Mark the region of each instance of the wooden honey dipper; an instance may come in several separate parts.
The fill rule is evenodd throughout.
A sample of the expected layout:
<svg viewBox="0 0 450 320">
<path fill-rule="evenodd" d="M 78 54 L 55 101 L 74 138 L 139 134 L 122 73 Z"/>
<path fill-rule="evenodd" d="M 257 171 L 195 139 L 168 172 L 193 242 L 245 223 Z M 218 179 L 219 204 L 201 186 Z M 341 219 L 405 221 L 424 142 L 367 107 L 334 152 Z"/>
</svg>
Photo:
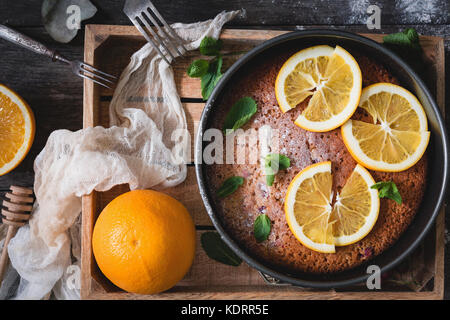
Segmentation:
<svg viewBox="0 0 450 320">
<path fill-rule="evenodd" d="M 6 193 L 6 198 L 3 202 L 1 211 L 3 224 L 9 225 L 8 226 L 7 234 L 4 243 L 2 253 L 0 259 L 0 286 L 2 282 L 8 265 L 8 253 L 7 249 L 10 241 L 15 235 L 19 227 L 25 225 L 30 218 L 34 200 L 33 195 L 33 191 L 32 189 L 16 186 L 10 186 L 10 192 Z"/>
</svg>

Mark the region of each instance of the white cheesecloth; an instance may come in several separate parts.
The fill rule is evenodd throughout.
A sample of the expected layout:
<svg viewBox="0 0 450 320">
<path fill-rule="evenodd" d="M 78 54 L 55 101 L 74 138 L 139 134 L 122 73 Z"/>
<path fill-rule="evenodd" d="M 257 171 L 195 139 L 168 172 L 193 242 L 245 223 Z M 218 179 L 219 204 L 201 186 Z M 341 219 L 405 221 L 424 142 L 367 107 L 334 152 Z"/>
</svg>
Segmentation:
<svg viewBox="0 0 450 320">
<path fill-rule="evenodd" d="M 4 284 L 0 291 L 0 298 L 31 299 L 46 299 L 52 295 L 57 299 L 79 299 L 80 255 L 80 227 L 81 197 L 94 191 L 105 191 L 119 184 L 129 184 L 131 189 L 153 188 L 160 189 L 177 185 L 185 179 L 187 170 L 185 162 L 180 161 L 179 153 L 190 149 L 189 141 L 185 136 L 187 132 L 186 117 L 177 91 L 171 66 L 162 60 L 150 45 L 146 44 L 131 57 L 131 61 L 122 74 L 110 105 L 110 128 L 97 127 L 84 129 L 74 132 L 63 130 L 54 131 L 34 163 L 35 178 L 34 189 L 36 200 L 29 225 L 22 227 L 11 241 L 8 250 L 13 268 L 9 268 Z M 204 36 L 218 38 L 223 25 L 239 13 L 238 11 L 220 13 L 213 20 L 189 24 L 176 23 L 171 26 L 184 41 L 188 50 L 197 49 Z M 18 282 L 16 271 L 21 278 Z"/>
</svg>

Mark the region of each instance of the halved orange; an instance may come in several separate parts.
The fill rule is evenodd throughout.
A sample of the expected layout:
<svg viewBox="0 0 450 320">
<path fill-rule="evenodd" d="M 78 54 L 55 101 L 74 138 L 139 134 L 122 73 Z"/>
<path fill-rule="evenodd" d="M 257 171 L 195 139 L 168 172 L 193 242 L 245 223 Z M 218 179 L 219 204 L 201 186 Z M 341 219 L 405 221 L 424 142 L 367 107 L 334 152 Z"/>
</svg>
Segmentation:
<svg viewBox="0 0 450 320">
<path fill-rule="evenodd" d="M 355 120 L 349 120 L 343 125 L 341 130 L 344 143 L 355 160 L 365 167 L 373 170 L 393 172 L 405 170 L 409 168 L 419 161 L 426 149 L 430 138 L 430 133 L 427 128 L 427 118 L 422 106 L 413 94 L 400 86 L 389 83 L 377 83 L 363 89 L 359 106 L 372 116 L 372 123 Z"/>
<path fill-rule="evenodd" d="M 324 253 L 335 253 L 335 246 L 345 246 L 361 240 L 370 232 L 378 218 L 379 208 L 378 192 L 370 188 L 375 182 L 371 175 L 364 167 L 357 165 L 342 189 L 334 198 L 332 185 L 333 181 L 330 161 L 310 165 L 304 169 L 293 179 L 288 188 L 285 200 L 285 213 L 287 222 L 295 237 L 305 246 L 313 250 Z"/>
<path fill-rule="evenodd" d="M 335 48 L 325 45 L 319 45 L 302 50 L 295 54 L 286 61 L 279 72 L 275 85 L 276 96 L 280 109 L 284 112 L 290 110 L 311 96 L 307 106 L 297 118 L 295 124 L 306 130 L 317 132 L 329 131 L 340 126 L 350 118 L 357 108 L 361 92 L 362 82 L 361 71 L 358 64 L 351 54 L 339 46 Z"/>
<path fill-rule="evenodd" d="M 20 96 L 10 89 L 5 86 L 0 84 L 0 175 L 4 175 L 17 167 L 27 154 L 33 142 L 35 131 L 35 123 L 34 116 L 29 106 Z"/>
</svg>

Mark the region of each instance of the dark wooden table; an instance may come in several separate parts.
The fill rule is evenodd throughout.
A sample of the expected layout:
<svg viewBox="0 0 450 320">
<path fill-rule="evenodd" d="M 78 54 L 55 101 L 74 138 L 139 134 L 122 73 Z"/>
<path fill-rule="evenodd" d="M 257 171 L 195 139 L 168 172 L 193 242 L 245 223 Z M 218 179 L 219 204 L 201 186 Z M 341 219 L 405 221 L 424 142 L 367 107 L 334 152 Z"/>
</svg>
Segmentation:
<svg viewBox="0 0 450 320">
<path fill-rule="evenodd" d="M 393 33 L 413 26 L 420 34 L 445 37 L 446 75 L 446 93 L 450 93 L 450 0 L 399 1 L 381 0 L 227 0 L 154 0 L 153 2 L 168 22 L 193 22 L 212 18 L 222 10 L 245 9 L 245 14 L 229 23 L 228 27 L 250 28 L 283 29 L 291 30 L 317 28 L 330 28 L 356 32 Z M 33 161 L 44 146 L 50 133 L 57 129 L 77 130 L 82 128 L 83 92 L 83 83 L 81 79 L 73 75 L 65 65 L 51 62 L 45 58 L 0 40 L 0 82 L 18 92 L 30 105 L 36 117 L 36 136 L 31 151 L 21 165 L 12 172 L 0 178 L 0 197 L 13 184 L 28 186 L 33 184 Z M 84 29 L 80 30 L 76 38 L 70 44 L 59 44 L 50 38 L 43 26 L 41 16 L 41 1 L 0 0 L 0 23 L 8 25 L 47 44 L 69 58 L 83 59 L 83 49 Z M 108 24 L 131 25 L 122 10 L 124 0 L 91 0 L 98 9 L 97 15 L 84 23 L 95 24 Z M 365 13 L 370 4 L 377 4 L 381 9 L 381 30 L 369 30 L 365 24 L 369 14 Z M 450 299 L 450 273 L 447 274 L 445 285 L 445 297 Z M 450 264 L 450 241 L 446 246 L 446 271 Z M 446 218 L 446 224 L 450 226 L 450 218 Z M 447 113 L 447 127 L 450 122 Z"/>
</svg>

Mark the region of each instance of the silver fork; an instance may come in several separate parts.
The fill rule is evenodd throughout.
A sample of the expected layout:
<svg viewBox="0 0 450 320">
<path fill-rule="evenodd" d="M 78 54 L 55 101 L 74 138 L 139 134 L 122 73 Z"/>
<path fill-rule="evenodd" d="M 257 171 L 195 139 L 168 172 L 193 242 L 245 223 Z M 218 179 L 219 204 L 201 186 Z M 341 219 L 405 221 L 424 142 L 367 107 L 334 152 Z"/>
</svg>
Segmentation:
<svg viewBox="0 0 450 320">
<path fill-rule="evenodd" d="M 70 65 L 73 73 L 81 77 L 92 81 L 107 88 L 112 88 L 109 86 L 113 84 L 116 77 L 101 71 L 86 63 L 75 60 L 71 61 L 64 57 L 56 51 L 49 49 L 45 45 L 26 36 L 10 28 L 0 24 L 0 37 L 11 42 L 19 45 L 36 53 L 48 56 L 54 61 L 60 61 Z"/>
<path fill-rule="evenodd" d="M 175 59 L 175 56 L 183 56 L 187 51 L 183 43 L 183 41 L 167 23 L 152 3 L 150 0 L 126 0 L 125 5 L 123 10 L 131 21 L 163 59 L 169 64 Z M 155 25 L 159 33 L 155 32 L 150 24 Z M 162 39 L 160 35 L 162 35 L 164 39 Z M 162 23 L 163 27 L 160 26 Z"/>
</svg>

